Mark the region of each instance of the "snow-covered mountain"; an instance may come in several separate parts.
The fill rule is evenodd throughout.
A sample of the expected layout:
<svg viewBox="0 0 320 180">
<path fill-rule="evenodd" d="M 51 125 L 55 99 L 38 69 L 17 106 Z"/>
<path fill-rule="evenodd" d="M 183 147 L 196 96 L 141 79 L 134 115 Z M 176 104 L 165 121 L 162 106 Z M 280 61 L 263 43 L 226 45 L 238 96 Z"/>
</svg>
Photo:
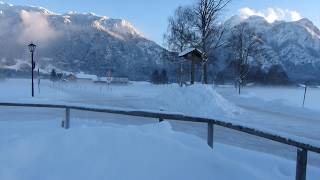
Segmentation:
<svg viewBox="0 0 320 180">
<path fill-rule="evenodd" d="M 71 12 L 64 14 L 55 14 L 43 8 L 24 6 L 17 6 L 4 3 L 0 3 L 0 69 L 26 70 L 30 70 L 30 55 L 27 46 L 31 41 L 38 45 L 35 56 L 36 63 L 41 70 L 45 72 L 49 72 L 54 68 L 58 70 L 69 72 L 81 72 L 105 76 L 107 70 L 112 69 L 114 75 L 121 76 L 128 76 L 132 79 L 147 79 L 153 70 L 152 67 L 159 68 L 163 67 L 166 62 L 163 58 L 162 54 L 166 51 L 160 46 L 144 37 L 135 27 L 126 20 L 114 19 L 104 16 L 98 16 L 92 13 L 83 14 L 79 13 Z"/>
<path fill-rule="evenodd" d="M 171 63 L 173 58 L 170 53 L 154 42 L 149 40 L 126 20 L 114 19 L 104 16 L 98 16 L 92 13 L 81 13 L 71 12 L 64 14 L 57 14 L 43 8 L 24 6 L 18 6 L 0 2 L 0 74 L 9 70 L 16 73 L 16 70 L 30 72 L 30 55 L 27 46 L 31 41 L 38 45 L 35 56 L 36 63 L 42 72 L 49 72 L 54 68 L 59 71 L 79 73 L 80 72 L 104 76 L 108 70 L 112 70 L 114 76 L 127 76 L 134 80 L 144 80 L 148 79 L 153 70 L 165 68 L 171 75 L 171 79 L 175 77 L 176 70 L 179 66 Z M 254 57 L 259 67 L 267 73 L 274 64 L 282 67 L 292 81 L 303 81 L 308 80 L 319 81 L 320 73 L 320 31 L 308 18 L 293 22 L 276 21 L 269 24 L 263 17 L 253 16 L 243 20 L 240 16 L 234 16 L 225 22 L 232 27 L 241 22 L 247 22 L 262 36 L 267 56 Z M 212 54 L 219 61 L 210 61 L 209 68 L 210 82 L 230 59 L 227 48 L 223 48 Z M 190 65 L 186 64 L 186 73 Z"/>
<path fill-rule="evenodd" d="M 309 20 L 305 18 L 298 21 L 289 22 L 281 21 L 276 21 L 272 23 L 268 23 L 263 17 L 256 16 L 252 16 L 246 19 L 243 19 L 239 16 L 234 16 L 225 23 L 232 27 L 241 22 L 246 22 L 261 36 L 264 42 L 264 46 L 267 56 L 265 57 L 255 57 L 255 60 L 259 62 L 262 68 L 266 71 L 273 65 L 281 65 L 289 77 L 293 81 L 304 81 L 311 80 L 320 82 L 320 30 Z"/>
</svg>

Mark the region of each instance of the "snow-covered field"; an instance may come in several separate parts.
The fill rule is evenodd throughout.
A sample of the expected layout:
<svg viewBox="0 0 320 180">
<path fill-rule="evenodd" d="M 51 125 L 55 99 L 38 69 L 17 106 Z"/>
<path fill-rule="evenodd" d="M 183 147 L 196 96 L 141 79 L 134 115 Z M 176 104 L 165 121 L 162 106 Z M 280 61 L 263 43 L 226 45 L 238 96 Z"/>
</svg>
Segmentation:
<svg viewBox="0 0 320 180">
<path fill-rule="evenodd" d="M 242 91 L 242 95 L 239 97 L 253 100 L 254 99 L 268 101 L 266 102 L 277 104 L 282 104 L 287 106 L 300 108 L 302 107 L 305 88 L 296 86 L 298 87 L 245 87 Z M 320 88 L 308 87 L 306 96 L 305 107 L 307 109 L 320 111 L 319 101 L 320 99 Z M 229 94 L 229 96 L 238 96 L 236 92 L 237 90 L 231 86 L 216 86 L 219 92 L 225 95 Z"/>
<path fill-rule="evenodd" d="M 201 179 L 245 179 L 264 180 L 277 179 L 290 180 L 295 178 L 295 165 L 293 161 L 286 160 L 273 156 L 219 144 L 215 144 L 215 151 L 211 150 L 201 139 L 195 136 L 173 131 L 168 122 L 139 126 L 119 126 L 112 124 L 88 121 L 78 121 L 73 124 L 73 128 L 67 131 L 57 127 L 57 121 L 53 121 L 7 122 L 0 122 L 1 135 L 0 154 L 0 179 L 13 180 L 29 180 L 40 179 L 44 180 L 71 179 L 83 180 L 88 179 L 96 180 L 105 179 L 182 179 L 190 180 Z M 319 170 L 311 166 L 308 171 L 308 179 L 316 179 L 320 176 Z M 257 162 L 265 162 L 258 166 Z"/>
<path fill-rule="evenodd" d="M 182 179 L 208 179 L 214 177 L 222 179 L 293 179 L 295 174 L 295 148 L 294 148 L 215 126 L 215 147 L 213 152 L 208 148 L 204 139 L 206 135 L 206 126 L 201 124 L 173 122 L 160 124 L 155 120 L 98 113 L 91 113 L 76 111 L 71 111 L 71 128 L 68 132 L 59 128 L 63 115 L 63 110 L 0 107 L 0 161 L 5 163 L 0 163 L 0 179 L 129 179 Z M 301 108 L 303 90 L 296 88 L 259 88 L 253 87 L 245 89 L 243 95 L 238 96 L 232 87 L 197 86 L 180 88 L 176 85 L 157 86 L 142 82 L 135 82 L 126 86 L 109 86 L 90 83 L 59 83 L 53 84 L 48 81 L 42 81 L 39 95 L 36 87 L 36 98 L 30 98 L 30 80 L 12 79 L 0 83 L 1 92 L 0 97 L 0 102 L 25 102 L 71 104 L 79 104 L 87 106 L 94 106 L 154 110 L 160 110 L 183 113 L 190 115 L 211 117 L 257 128 L 286 136 L 316 145 L 320 144 L 319 130 L 320 120 L 316 119 L 320 116 L 320 111 L 316 101 L 320 99 L 320 89 L 311 89 L 307 97 L 306 108 Z M 316 179 L 320 177 L 319 163 L 320 155 L 309 154 L 308 179 Z"/>
<path fill-rule="evenodd" d="M 310 88 L 306 97 L 306 101 L 305 108 L 302 107 L 304 89 L 292 87 L 284 87 L 280 88 L 270 87 L 253 87 L 245 88 L 240 96 L 237 94 L 235 89 L 231 87 L 225 88 L 217 87 L 217 92 L 238 107 L 243 109 L 242 117 L 236 117 L 242 122 L 256 126 L 260 129 L 264 129 L 267 131 L 273 131 L 278 134 L 282 134 L 287 137 L 290 137 L 319 146 L 320 145 L 319 140 L 320 129 L 316 128 L 320 122 L 320 109 L 319 105 L 320 97 L 320 89 Z"/>
</svg>

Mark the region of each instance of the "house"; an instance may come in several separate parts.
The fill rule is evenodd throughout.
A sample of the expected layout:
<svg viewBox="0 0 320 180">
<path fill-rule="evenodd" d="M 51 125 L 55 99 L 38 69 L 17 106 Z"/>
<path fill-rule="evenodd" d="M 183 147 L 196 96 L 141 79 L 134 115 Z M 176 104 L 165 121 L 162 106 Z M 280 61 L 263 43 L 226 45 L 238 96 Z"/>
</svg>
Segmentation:
<svg viewBox="0 0 320 180">
<path fill-rule="evenodd" d="M 68 81 L 72 81 L 71 82 L 78 80 L 77 79 L 76 75 L 72 74 L 70 74 L 66 76 L 66 80 Z"/>
<path fill-rule="evenodd" d="M 187 60 L 191 61 L 191 84 L 194 84 L 195 80 L 195 64 L 197 63 L 201 63 L 203 60 L 203 53 L 199 49 L 193 48 L 189 48 L 179 54 L 179 57 L 183 58 Z"/>
<path fill-rule="evenodd" d="M 112 79 L 111 83 L 116 84 L 128 84 L 129 83 L 129 79 L 126 77 L 116 77 L 112 78 Z"/>
</svg>

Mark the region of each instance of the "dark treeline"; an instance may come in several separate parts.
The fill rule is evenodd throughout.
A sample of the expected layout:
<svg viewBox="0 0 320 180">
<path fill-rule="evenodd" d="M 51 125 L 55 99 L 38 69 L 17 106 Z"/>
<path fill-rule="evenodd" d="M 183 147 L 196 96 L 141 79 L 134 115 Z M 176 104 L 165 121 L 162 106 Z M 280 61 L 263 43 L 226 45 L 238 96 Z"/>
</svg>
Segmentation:
<svg viewBox="0 0 320 180">
<path fill-rule="evenodd" d="M 269 85 L 287 85 L 296 83 L 298 82 L 291 82 L 288 77 L 286 73 L 280 65 L 272 65 L 268 70 L 264 70 L 260 67 L 250 67 L 246 78 L 243 84 L 252 83 L 262 84 Z M 233 82 L 235 79 L 235 73 L 233 68 L 227 68 L 222 71 L 219 72 L 214 79 L 215 83 L 220 84 L 224 84 L 229 82 Z"/>
</svg>

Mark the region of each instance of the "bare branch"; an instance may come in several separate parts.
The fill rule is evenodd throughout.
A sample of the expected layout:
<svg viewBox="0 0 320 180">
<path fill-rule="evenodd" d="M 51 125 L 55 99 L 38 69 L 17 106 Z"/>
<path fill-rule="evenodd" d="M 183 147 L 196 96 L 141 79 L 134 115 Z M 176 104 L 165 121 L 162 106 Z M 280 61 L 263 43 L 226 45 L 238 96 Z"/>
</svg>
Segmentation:
<svg viewBox="0 0 320 180">
<path fill-rule="evenodd" d="M 229 43 L 228 45 L 232 50 L 234 57 L 234 63 L 235 63 L 237 67 L 239 84 L 239 88 L 247 77 L 249 72 L 249 57 L 252 57 L 256 55 L 261 51 L 263 50 L 261 47 L 263 43 L 263 42 L 258 36 L 252 28 L 246 23 L 241 23 L 233 28 L 231 36 L 229 39 Z"/>
<path fill-rule="evenodd" d="M 165 33 L 164 38 L 169 49 L 173 51 L 177 51 L 181 52 L 182 51 L 186 48 L 192 46 L 195 40 L 194 41 L 195 37 L 193 30 L 192 32 L 192 20 L 193 18 L 192 9 L 188 7 L 178 7 L 175 12 L 174 16 L 170 17 L 168 21 L 169 23 L 168 29 L 166 35 Z"/>
<path fill-rule="evenodd" d="M 193 8 L 187 8 L 179 7 L 176 11 L 174 16 L 169 19 L 169 25 L 168 32 L 165 36 L 165 39 L 168 44 L 168 47 L 176 51 L 181 51 L 186 48 L 192 46 L 200 49 L 203 53 L 203 72 L 204 82 L 207 83 L 207 64 L 209 56 L 214 50 L 226 44 L 222 41 L 225 30 L 225 28 L 220 25 L 218 21 L 219 16 L 221 12 L 227 5 L 232 0 L 196 0 L 197 2 Z"/>
</svg>

